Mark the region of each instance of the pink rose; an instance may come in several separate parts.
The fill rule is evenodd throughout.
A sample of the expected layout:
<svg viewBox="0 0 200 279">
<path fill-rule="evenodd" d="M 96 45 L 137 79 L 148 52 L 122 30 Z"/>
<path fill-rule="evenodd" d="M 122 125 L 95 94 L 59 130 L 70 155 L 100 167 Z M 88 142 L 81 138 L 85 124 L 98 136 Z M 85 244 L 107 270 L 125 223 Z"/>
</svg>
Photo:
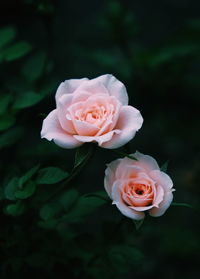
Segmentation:
<svg viewBox="0 0 200 279">
<path fill-rule="evenodd" d="M 56 109 L 49 113 L 49 115 L 44 119 L 41 133 L 41 137 L 50 141 L 52 140 L 61 147 L 66 148 L 75 148 L 86 142 L 97 142 L 99 146 L 110 149 L 119 147 L 125 144 L 135 136 L 136 131 L 140 129 L 143 123 L 143 119 L 139 111 L 135 108 L 128 105 L 128 97 L 126 89 L 124 85 L 112 75 L 106 74 L 94 79 L 89 80 L 87 78 L 67 80 L 61 83 L 57 90 L 55 98 L 56 100 Z"/>
<path fill-rule="evenodd" d="M 122 214 L 135 220 L 142 220 L 145 216 L 144 211 L 148 210 L 150 215 L 156 217 L 163 215 L 172 202 L 174 189 L 172 189 L 173 183 L 170 177 L 165 173 L 161 171 L 155 159 L 150 156 L 137 152 L 133 155 L 138 161 L 127 158 L 118 159 L 108 164 L 105 174 L 105 178 L 104 182 L 105 188 L 108 194 Z"/>
</svg>

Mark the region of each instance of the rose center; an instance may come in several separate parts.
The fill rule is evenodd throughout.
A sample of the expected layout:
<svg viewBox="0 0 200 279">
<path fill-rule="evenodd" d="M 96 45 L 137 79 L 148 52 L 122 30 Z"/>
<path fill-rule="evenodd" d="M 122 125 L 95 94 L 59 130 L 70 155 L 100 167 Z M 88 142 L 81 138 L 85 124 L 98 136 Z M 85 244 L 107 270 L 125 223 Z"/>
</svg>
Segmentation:
<svg viewBox="0 0 200 279">
<path fill-rule="evenodd" d="M 135 193 L 139 195 L 143 195 L 144 191 L 141 189 L 137 188 L 135 191 Z"/>
</svg>

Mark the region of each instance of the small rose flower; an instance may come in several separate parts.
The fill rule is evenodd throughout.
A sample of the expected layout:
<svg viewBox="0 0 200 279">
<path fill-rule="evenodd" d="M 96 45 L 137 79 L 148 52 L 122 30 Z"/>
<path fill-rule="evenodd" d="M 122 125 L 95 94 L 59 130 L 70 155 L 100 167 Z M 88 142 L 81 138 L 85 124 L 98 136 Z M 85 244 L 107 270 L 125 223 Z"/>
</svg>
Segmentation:
<svg viewBox="0 0 200 279">
<path fill-rule="evenodd" d="M 137 152 L 133 155 L 138 161 L 127 158 L 118 159 L 108 164 L 105 174 L 105 178 L 104 182 L 105 188 L 108 194 L 122 214 L 135 220 L 142 220 L 145 216 L 145 211 L 149 211 L 149 215 L 156 217 L 163 215 L 170 205 L 173 198 L 173 183 L 170 177 L 165 173 L 161 171 L 155 159 L 150 156 Z"/>
<path fill-rule="evenodd" d="M 79 79 L 73 79 L 62 82 L 57 90 L 55 98 L 56 100 L 56 109 L 49 113 L 49 115 L 44 119 L 41 133 L 41 137 L 50 141 L 52 140 L 61 147 L 66 148 L 75 148 L 86 142 L 97 142 L 99 146 L 110 149 L 119 147 L 125 144 L 135 136 L 136 131 L 140 129 L 143 123 L 143 119 L 139 111 L 135 108 L 128 105 L 128 97 L 126 89 L 124 85 L 112 75 L 106 74 L 94 79 L 88 80 L 87 78 Z"/>
</svg>

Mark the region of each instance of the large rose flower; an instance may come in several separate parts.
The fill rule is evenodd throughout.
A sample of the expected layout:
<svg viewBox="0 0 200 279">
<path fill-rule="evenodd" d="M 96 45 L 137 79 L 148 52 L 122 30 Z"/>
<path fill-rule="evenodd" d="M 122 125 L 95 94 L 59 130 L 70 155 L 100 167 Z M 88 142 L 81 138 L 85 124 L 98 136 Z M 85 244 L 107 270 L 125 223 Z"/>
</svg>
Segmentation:
<svg viewBox="0 0 200 279">
<path fill-rule="evenodd" d="M 127 158 L 118 159 L 108 164 L 105 174 L 105 179 L 104 183 L 106 191 L 117 207 L 124 215 L 135 220 L 139 220 L 145 218 L 145 211 L 149 211 L 150 215 L 155 217 L 163 215 L 172 202 L 174 189 L 172 189 L 173 183 L 170 177 L 165 173 L 161 171 L 155 159 L 150 156 L 137 152 L 133 155 L 138 161 Z"/>
<path fill-rule="evenodd" d="M 112 75 L 106 74 L 94 79 L 88 80 L 87 78 L 79 79 L 73 79 L 62 82 L 57 90 L 55 98 L 56 100 L 56 109 L 49 113 L 49 115 L 44 119 L 41 133 L 41 137 L 48 140 L 52 140 L 61 147 L 66 148 L 75 148 L 86 142 L 97 142 L 99 146 L 110 149 L 119 147 L 125 144 L 133 138 L 137 130 L 141 128 L 143 121 L 143 119 L 139 111 L 135 108 L 128 105 L 128 97 L 126 89 L 124 85 Z"/>
</svg>

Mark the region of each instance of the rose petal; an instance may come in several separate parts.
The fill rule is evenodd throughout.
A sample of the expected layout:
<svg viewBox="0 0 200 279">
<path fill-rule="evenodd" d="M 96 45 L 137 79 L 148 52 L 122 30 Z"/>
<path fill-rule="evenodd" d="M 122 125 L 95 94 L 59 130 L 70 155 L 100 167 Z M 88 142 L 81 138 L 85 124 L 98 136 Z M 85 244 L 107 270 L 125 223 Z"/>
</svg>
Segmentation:
<svg viewBox="0 0 200 279">
<path fill-rule="evenodd" d="M 154 206 L 159 207 L 159 205 L 163 200 L 164 196 L 164 192 L 163 188 L 159 185 L 157 185 L 156 190 L 156 191 L 153 203 Z"/>
<path fill-rule="evenodd" d="M 107 142 L 101 145 L 105 148 L 111 149 L 120 148 L 118 147 L 122 146 L 131 140 L 135 135 L 136 131 L 137 131 L 141 128 L 143 121 L 143 119 L 139 111 L 133 107 L 129 106 L 123 106 L 120 111 L 119 118 L 115 128 L 121 130 L 121 134 L 115 134 L 110 141 Z"/>
<path fill-rule="evenodd" d="M 93 95 L 96 94 L 104 94 L 109 95 L 107 88 L 103 84 L 98 81 L 96 80 L 98 79 L 90 79 L 92 80 L 88 80 L 82 83 L 74 93 L 75 94 L 76 94 L 81 91 L 84 91 L 89 93 Z"/>
<path fill-rule="evenodd" d="M 116 181 L 115 172 L 116 174 L 116 170 L 118 166 L 122 160 L 123 159 L 119 159 L 115 160 L 109 164 L 107 164 L 107 167 L 105 171 L 104 184 L 105 189 L 111 199 L 112 187 L 113 186 L 115 179 Z"/>
<path fill-rule="evenodd" d="M 67 110 L 71 103 L 73 98 L 73 94 L 64 94 L 66 95 L 62 95 L 57 102 L 57 107 L 58 117 L 61 127 L 66 131 L 71 134 L 75 134 L 76 132 L 74 128 L 73 124 L 71 120 L 67 119 L 66 114 L 67 114 Z"/>
<path fill-rule="evenodd" d="M 110 74 L 107 74 L 100 76 L 97 78 L 93 79 L 93 81 L 102 83 L 107 89 L 109 93 L 111 96 L 115 96 L 123 105 L 128 105 L 128 97 L 126 89 L 123 83 L 121 82 L 112 75 Z"/>
<path fill-rule="evenodd" d="M 83 136 L 95 136 L 98 131 L 99 131 L 99 127 L 96 126 L 87 122 L 78 120 L 74 120 L 71 122 L 73 122 L 75 129 L 78 135 Z"/>
<path fill-rule="evenodd" d="M 56 104 L 57 102 L 57 101 L 62 95 L 67 94 L 73 93 L 82 83 L 88 80 L 88 78 L 83 78 L 79 79 L 72 79 L 66 80 L 60 84 L 57 90 L 55 98 L 56 100 Z"/>
<path fill-rule="evenodd" d="M 66 148 L 75 148 L 81 145 L 82 143 L 76 139 L 71 135 L 67 133 L 67 132 L 63 130 L 58 119 L 57 110 L 52 110 L 54 111 L 50 112 L 48 116 L 44 119 L 41 132 L 41 137 L 44 138 L 45 138 L 50 141 L 52 140 L 58 145 L 61 147 Z"/>
<path fill-rule="evenodd" d="M 114 130 L 112 131 L 111 131 L 103 135 L 99 136 L 86 136 L 74 135 L 74 139 L 75 138 L 80 141 L 83 142 L 97 142 L 99 146 L 102 146 L 103 143 L 110 140 L 113 136 L 116 133 L 120 133 L 120 130 Z"/>
<path fill-rule="evenodd" d="M 148 172 L 152 171 L 153 170 L 160 170 L 160 169 L 155 159 L 152 157 L 148 155 L 145 155 L 137 151 L 135 152 L 137 153 L 131 154 L 139 161 L 134 161 L 134 164 L 144 169 Z"/>
<path fill-rule="evenodd" d="M 164 197 L 162 202 L 160 203 L 158 209 L 157 207 L 153 207 L 149 212 L 150 215 L 154 217 L 158 217 L 164 214 L 165 212 L 169 207 L 173 199 L 173 195 L 171 191 L 167 192 L 165 192 Z"/>
<path fill-rule="evenodd" d="M 165 191 L 169 191 L 173 187 L 173 183 L 170 177 L 165 173 L 159 170 L 154 170 L 149 173 L 149 174 L 151 178 L 157 182 L 157 184 L 162 185 L 162 186 Z"/>
<path fill-rule="evenodd" d="M 140 167 L 132 165 L 125 164 L 124 160 L 126 159 L 124 158 L 119 165 L 116 171 L 116 179 L 122 179 L 135 178 L 140 173 L 144 170 L 140 168 Z M 134 161 L 132 160 L 129 161 L 133 161 L 134 164 Z"/>
<path fill-rule="evenodd" d="M 121 194 L 121 184 L 122 182 L 118 180 L 118 181 L 115 182 L 112 188 L 112 194 L 113 204 L 115 204 L 119 210 L 120 210 L 122 214 L 132 219 L 136 220 L 140 220 L 144 218 L 145 216 L 146 215 L 142 212 L 139 212 L 135 210 L 130 208 L 130 207 L 126 205 L 122 199 Z"/>
</svg>

